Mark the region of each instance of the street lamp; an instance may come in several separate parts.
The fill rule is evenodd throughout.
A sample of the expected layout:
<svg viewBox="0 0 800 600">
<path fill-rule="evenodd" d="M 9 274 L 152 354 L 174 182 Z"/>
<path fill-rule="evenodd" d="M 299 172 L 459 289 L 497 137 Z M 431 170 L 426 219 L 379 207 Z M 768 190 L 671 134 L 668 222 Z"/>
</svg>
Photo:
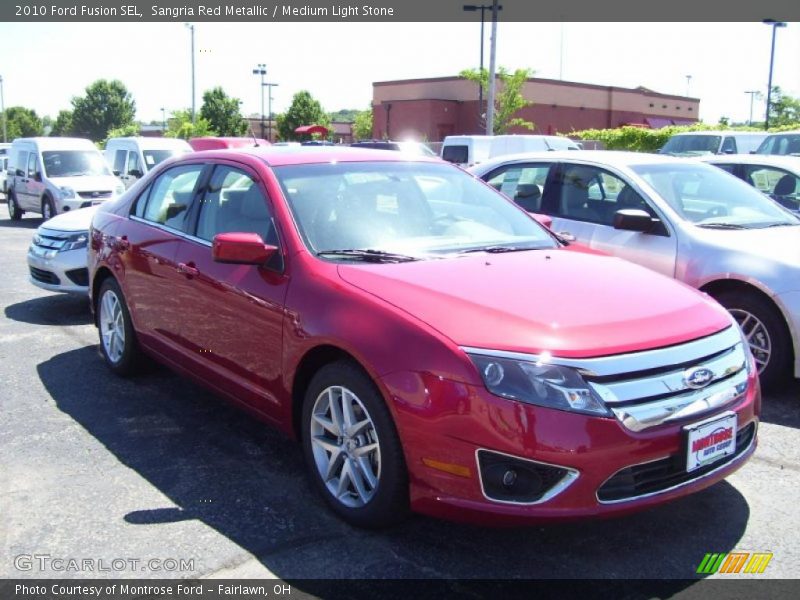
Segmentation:
<svg viewBox="0 0 800 600">
<path fill-rule="evenodd" d="M 482 76 L 484 65 L 484 42 L 485 38 L 484 31 L 485 11 L 491 11 L 493 7 L 492 5 L 482 5 L 463 5 L 463 10 L 467 12 L 475 12 L 480 11 L 481 15 L 481 23 L 480 36 L 481 40 L 480 47 L 480 76 Z M 479 117 L 481 113 L 483 105 L 483 89 L 482 84 L 479 84 Z M 502 5 L 497 5 L 497 11 L 502 10 Z"/>
<path fill-rule="evenodd" d="M 264 109 L 264 88 L 265 82 L 264 78 L 266 74 L 266 64 L 260 63 L 251 71 L 255 75 L 260 75 L 261 104 L 261 138 L 264 138 L 265 125 L 264 118 L 265 120 Z"/>
<path fill-rule="evenodd" d="M 196 96 L 195 89 L 195 25 L 186 22 L 185 25 L 189 30 L 191 35 L 191 90 L 192 97 L 191 106 L 191 115 L 192 123 L 195 124 L 195 100 Z"/>
<path fill-rule="evenodd" d="M 2 112 L 3 128 L 3 143 L 7 142 L 7 123 L 6 114 L 4 106 L 3 83 L 3 78 L 4 77 L 0 76 L 0 111 Z"/>
<path fill-rule="evenodd" d="M 276 83 L 262 83 L 262 99 L 263 97 L 263 86 L 267 86 L 268 90 L 268 135 L 266 139 L 271 143 L 272 143 L 272 102 L 273 99 L 272 94 L 272 88 L 279 85 Z M 263 138 L 263 132 L 262 135 Z"/>
<path fill-rule="evenodd" d="M 166 126 L 165 109 L 164 107 L 160 108 L 160 109 L 162 113 L 162 137 L 164 132 L 166 132 Z"/>
<path fill-rule="evenodd" d="M 751 90 L 743 92 L 750 95 L 750 109 L 748 125 L 752 126 L 753 116 L 753 104 L 754 96 L 760 92 L 756 90 Z"/>
<path fill-rule="evenodd" d="M 776 21 L 772 19 L 766 19 L 763 23 L 772 26 L 772 34 L 770 60 L 767 95 L 765 125 L 765 130 L 768 130 L 769 126 L 769 116 L 771 105 L 772 82 L 775 46 L 776 32 L 778 28 L 787 26 L 787 22 Z"/>
<path fill-rule="evenodd" d="M 486 130 L 486 134 L 490 136 L 494 134 L 494 119 L 495 97 L 496 83 L 495 79 L 496 71 L 497 24 L 499 8 L 498 0 L 493 0 L 492 5 L 492 27 L 490 43 L 489 89 L 488 87 Z"/>
</svg>

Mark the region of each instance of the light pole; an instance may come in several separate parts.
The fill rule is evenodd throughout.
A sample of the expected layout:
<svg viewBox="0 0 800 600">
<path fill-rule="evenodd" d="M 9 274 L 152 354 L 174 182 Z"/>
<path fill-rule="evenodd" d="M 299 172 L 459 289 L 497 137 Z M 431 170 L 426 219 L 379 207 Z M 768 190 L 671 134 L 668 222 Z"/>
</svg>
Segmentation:
<svg viewBox="0 0 800 600">
<path fill-rule="evenodd" d="M 264 118 L 265 120 L 264 109 L 264 92 L 266 69 L 266 64 L 260 63 L 251 71 L 255 75 L 260 75 L 261 105 L 261 121 L 260 125 L 261 129 L 261 138 L 264 138 L 265 125 Z"/>
<path fill-rule="evenodd" d="M 3 78 L 4 77 L 0 76 L 0 111 L 2 112 L 3 128 L 3 143 L 7 142 L 7 122 L 5 110 L 4 105 L 3 82 Z"/>
<path fill-rule="evenodd" d="M 165 108 L 163 107 L 159 109 L 162 113 L 162 137 L 166 130 L 166 125 Z"/>
<path fill-rule="evenodd" d="M 480 44 L 480 58 L 479 73 L 482 77 L 484 66 L 484 42 L 485 38 L 484 31 L 485 12 L 493 9 L 492 5 L 482 5 L 463 5 L 463 10 L 467 12 L 475 12 L 480 11 L 481 15 Z M 483 88 L 482 83 L 479 83 L 479 118 L 483 107 Z M 502 10 L 502 5 L 498 5 L 497 10 Z"/>
<path fill-rule="evenodd" d="M 752 126 L 753 114 L 753 104 L 754 96 L 760 93 L 756 90 L 749 90 L 751 91 L 747 91 L 743 92 L 750 95 L 750 109 L 748 125 Z"/>
<path fill-rule="evenodd" d="M 779 27 L 786 27 L 788 23 L 769 19 L 763 20 L 763 23 L 772 26 L 772 34 L 770 60 L 767 95 L 765 125 L 765 130 L 769 130 L 769 116 L 771 105 L 772 82 L 775 46 L 776 32 Z"/>
<path fill-rule="evenodd" d="M 262 99 L 263 97 L 263 86 L 266 86 L 268 89 L 268 135 L 266 139 L 272 144 L 272 103 L 273 98 L 272 95 L 272 88 L 279 85 L 276 83 L 262 83 Z M 263 132 L 262 135 L 263 138 Z"/>
<path fill-rule="evenodd" d="M 191 105 L 191 115 L 192 123 L 195 124 L 195 107 L 196 109 L 195 100 L 196 96 L 195 89 L 195 25 L 186 22 L 185 25 L 190 31 L 191 43 L 191 92 L 192 96 Z"/>
<path fill-rule="evenodd" d="M 692 76 L 693 75 L 686 75 L 687 84 L 686 87 L 686 96 L 689 97 L 690 91 L 690 87 Z"/>
<path fill-rule="evenodd" d="M 490 53 L 489 82 L 487 104 L 486 135 L 494 135 L 494 110 L 496 83 L 495 79 L 496 69 L 497 22 L 499 7 L 498 0 L 493 0 L 492 7 L 492 30 L 490 42 Z"/>
</svg>

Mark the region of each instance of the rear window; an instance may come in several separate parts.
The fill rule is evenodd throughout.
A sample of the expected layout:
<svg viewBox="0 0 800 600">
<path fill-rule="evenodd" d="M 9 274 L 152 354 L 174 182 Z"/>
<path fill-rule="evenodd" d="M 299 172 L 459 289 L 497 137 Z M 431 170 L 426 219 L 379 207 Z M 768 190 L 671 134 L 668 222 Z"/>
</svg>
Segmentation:
<svg viewBox="0 0 800 600">
<path fill-rule="evenodd" d="M 469 162 L 468 157 L 468 145 L 448 145 L 443 147 L 442 154 L 442 158 L 448 162 L 461 164 Z"/>
</svg>

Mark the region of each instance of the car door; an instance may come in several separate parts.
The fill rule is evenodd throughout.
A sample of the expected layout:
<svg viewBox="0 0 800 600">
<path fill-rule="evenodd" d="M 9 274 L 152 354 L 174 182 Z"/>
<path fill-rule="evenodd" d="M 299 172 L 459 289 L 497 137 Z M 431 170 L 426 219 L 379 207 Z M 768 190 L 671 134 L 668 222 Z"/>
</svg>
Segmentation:
<svg viewBox="0 0 800 600">
<path fill-rule="evenodd" d="M 30 210 L 36 212 L 42 212 L 41 201 L 45 190 L 44 175 L 36 152 L 30 152 L 28 159 L 26 174 L 27 183 L 26 184 L 27 188 L 25 198 L 26 206 L 23 207 L 24 210 Z"/>
<path fill-rule="evenodd" d="M 193 198 L 197 195 L 204 175 L 205 164 L 190 164 L 172 167 L 161 174 L 136 198 L 129 221 L 118 239 L 111 242 L 120 251 L 125 267 L 124 292 L 141 341 L 153 349 L 173 359 L 184 350 L 180 332 L 184 309 L 176 299 L 175 288 L 183 282 L 183 276 L 178 271 L 175 257 L 180 241 L 190 230 Z"/>
<path fill-rule="evenodd" d="M 769 196 L 783 206 L 796 212 L 800 209 L 800 177 L 793 173 L 773 166 L 754 164 L 742 165 L 742 178 L 760 191 Z"/>
<path fill-rule="evenodd" d="M 23 209 L 28 206 L 28 186 L 27 167 L 29 152 L 24 150 L 19 150 L 14 158 L 13 177 L 13 186 L 15 197 L 19 207 Z"/>
<path fill-rule="evenodd" d="M 542 203 L 542 212 L 553 217 L 552 230 L 574 237 L 577 241 L 594 249 L 632 261 L 671 277 L 675 275 L 677 248 L 676 236 L 655 205 L 638 187 L 626 177 L 609 169 L 587 164 L 564 162 L 551 174 Z M 613 225 L 615 212 L 622 209 L 640 209 L 648 213 L 655 222 L 651 232 L 645 233 L 616 229 Z"/>
<path fill-rule="evenodd" d="M 288 283 L 280 252 L 266 265 L 223 264 L 212 260 L 212 243 L 215 235 L 226 232 L 250 232 L 259 234 L 266 243 L 280 246 L 268 199 L 254 172 L 236 163 L 222 163 L 215 166 L 199 206 L 195 235 L 179 244 L 176 260 L 178 268 L 184 270 L 180 282 L 173 291 L 181 310 L 183 342 L 196 359 L 201 375 L 215 386 L 222 387 L 266 414 L 278 415 L 277 391 L 281 384 L 282 364 L 282 329 L 284 305 Z"/>
</svg>

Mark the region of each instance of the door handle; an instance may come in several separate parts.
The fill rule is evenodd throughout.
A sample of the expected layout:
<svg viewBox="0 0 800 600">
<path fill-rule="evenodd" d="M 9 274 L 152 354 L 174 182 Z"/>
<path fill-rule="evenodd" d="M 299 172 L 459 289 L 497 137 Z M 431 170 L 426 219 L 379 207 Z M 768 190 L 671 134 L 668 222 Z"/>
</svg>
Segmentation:
<svg viewBox="0 0 800 600">
<path fill-rule="evenodd" d="M 193 263 L 179 263 L 177 267 L 178 272 L 185 275 L 189 278 L 199 275 L 199 269 L 196 268 Z"/>
</svg>

